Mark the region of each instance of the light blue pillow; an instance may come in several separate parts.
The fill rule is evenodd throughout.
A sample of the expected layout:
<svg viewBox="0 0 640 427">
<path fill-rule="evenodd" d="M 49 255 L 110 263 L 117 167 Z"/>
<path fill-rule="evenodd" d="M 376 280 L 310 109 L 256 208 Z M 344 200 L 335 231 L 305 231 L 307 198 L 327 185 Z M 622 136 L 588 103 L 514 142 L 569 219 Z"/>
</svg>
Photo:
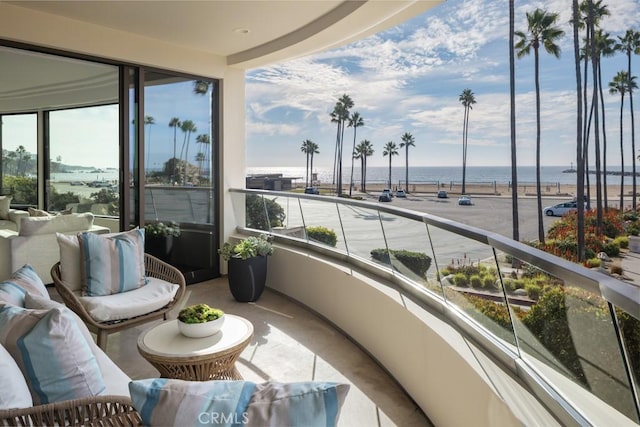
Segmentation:
<svg viewBox="0 0 640 427">
<path fill-rule="evenodd" d="M 136 229 L 106 237 L 88 232 L 77 234 L 81 252 L 82 281 L 86 296 L 102 296 L 134 290 L 146 284 L 144 257 L 144 229 Z"/>
<path fill-rule="evenodd" d="M 0 309 L 0 342 L 13 357 L 27 381 L 35 405 L 65 400 L 98 395 L 106 389 L 98 363 L 86 340 L 73 317 L 70 316 L 66 309 L 56 308 L 49 310 L 32 310 L 4 304 Z"/>
<path fill-rule="evenodd" d="M 150 426 L 173 425 L 206 426 L 248 426 L 329 427 L 337 424 L 340 412 L 350 385 L 329 382 L 309 382 L 287 383 L 267 382 L 259 384 L 247 381 L 211 381 L 197 382 L 169 379 L 149 379 L 133 381 L 128 385 L 133 405 L 140 414 L 144 424 Z"/>
<path fill-rule="evenodd" d="M 17 306 L 24 307 L 24 300 L 27 292 L 38 296 L 49 298 L 49 295 L 44 284 L 40 278 L 30 265 L 26 264 L 18 270 L 12 274 L 11 278 L 0 283 L 0 302 L 4 302 Z"/>
</svg>

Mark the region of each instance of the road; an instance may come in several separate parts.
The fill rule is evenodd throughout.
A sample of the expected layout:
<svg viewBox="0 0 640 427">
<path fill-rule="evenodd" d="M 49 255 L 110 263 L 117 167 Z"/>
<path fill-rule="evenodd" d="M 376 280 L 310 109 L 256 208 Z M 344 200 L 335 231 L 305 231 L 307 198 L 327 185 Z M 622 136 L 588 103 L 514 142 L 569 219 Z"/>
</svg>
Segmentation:
<svg viewBox="0 0 640 427">
<path fill-rule="evenodd" d="M 461 206 L 457 204 L 457 197 L 452 197 L 445 199 L 439 199 L 430 194 L 411 194 L 405 199 L 394 197 L 391 203 L 394 206 L 427 213 L 490 231 L 512 238 L 512 202 L 510 196 L 471 196 L 473 205 L 469 206 Z M 518 198 L 520 241 L 538 240 L 537 200 L 535 197 L 526 196 Z M 544 197 L 542 201 L 543 208 L 552 205 L 571 199 L 564 197 Z M 560 217 L 548 217 L 544 216 L 543 220 L 545 231 Z M 367 200 L 377 202 L 377 195 L 369 195 Z"/>
</svg>

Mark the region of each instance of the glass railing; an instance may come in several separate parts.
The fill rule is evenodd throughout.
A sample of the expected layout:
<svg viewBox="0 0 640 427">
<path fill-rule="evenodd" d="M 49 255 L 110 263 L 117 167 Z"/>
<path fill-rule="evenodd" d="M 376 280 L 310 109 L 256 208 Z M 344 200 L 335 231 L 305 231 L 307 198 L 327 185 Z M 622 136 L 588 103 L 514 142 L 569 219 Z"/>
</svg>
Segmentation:
<svg viewBox="0 0 640 427">
<path fill-rule="evenodd" d="M 355 264 L 402 284 L 401 289 L 429 306 L 445 305 L 459 317 L 462 332 L 479 342 L 499 360 L 516 360 L 529 369 L 513 369 L 516 375 L 533 375 L 541 390 L 552 390 L 553 399 L 575 419 L 588 423 L 589 402 L 603 402 L 605 410 L 617 410 L 636 423 L 640 423 L 640 402 L 638 394 L 640 375 L 640 286 L 580 266 L 497 234 L 419 212 L 350 199 L 281 192 L 232 189 L 231 193 L 238 226 L 241 230 L 261 231 L 294 245 L 301 245 Z"/>
</svg>

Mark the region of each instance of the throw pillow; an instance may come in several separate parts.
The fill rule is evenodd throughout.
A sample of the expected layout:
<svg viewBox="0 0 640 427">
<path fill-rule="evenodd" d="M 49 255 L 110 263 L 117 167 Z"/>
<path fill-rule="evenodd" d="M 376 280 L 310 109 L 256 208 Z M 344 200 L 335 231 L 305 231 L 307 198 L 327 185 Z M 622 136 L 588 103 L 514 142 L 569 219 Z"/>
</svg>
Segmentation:
<svg viewBox="0 0 640 427">
<path fill-rule="evenodd" d="M 104 391 L 106 387 L 97 361 L 74 319 L 59 308 L 48 310 L 32 310 L 8 305 L 0 306 L 0 342 L 12 356 L 21 370 L 28 384 L 34 404 L 42 404 L 97 395 Z"/>
<path fill-rule="evenodd" d="M 56 236 L 60 253 L 60 270 L 61 280 L 73 291 L 77 291 L 82 289 L 81 253 L 78 238 L 76 235 L 67 235 L 60 233 L 56 233 Z"/>
<path fill-rule="evenodd" d="M 27 309 L 48 310 L 58 308 L 74 319 L 80 331 L 90 347 L 92 347 L 93 337 L 81 318 L 76 313 L 69 309 L 63 304 L 45 297 L 29 294 L 27 294 L 25 298 L 25 303 L 24 307 Z"/>
<path fill-rule="evenodd" d="M 30 265 L 27 264 L 12 274 L 11 278 L 0 283 L 0 300 L 13 305 L 24 307 L 26 293 L 30 293 L 44 297 L 49 298 L 48 292 L 44 284 L 37 274 Z"/>
<path fill-rule="evenodd" d="M 24 377 L 18 366 L 13 358 L 4 347 L 0 344 L 0 372 L 2 372 L 2 387 L 0 387 L 0 410 L 5 409 L 24 408 L 31 407 L 33 403 L 29 389 Z"/>
<path fill-rule="evenodd" d="M 146 284 L 144 257 L 144 230 L 138 228 L 125 232 L 119 233 L 106 237 L 88 232 L 78 233 L 78 240 L 80 245 L 83 288 L 87 296 L 104 296 L 136 289 Z"/>
<path fill-rule="evenodd" d="M 5 219 L 5 220 L 9 219 L 9 215 L 10 205 L 12 198 L 11 196 L 0 196 L 0 219 Z"/>
<path fill-rule="evenodd" d="M 278 383 L 270 382 L 259 384 L 247 381 L 211 381 L 197 382 L 168 379 L 148 379 L 132 381 L 129 385 L 133 405 L 140 414 L 145 425 L 225 425 L 262 426 L 266 425 L 310 427 L 319 426 L 336 426 L 340 411 L 350 386 L 346 384 L 323 382 Z"/>
</svg>

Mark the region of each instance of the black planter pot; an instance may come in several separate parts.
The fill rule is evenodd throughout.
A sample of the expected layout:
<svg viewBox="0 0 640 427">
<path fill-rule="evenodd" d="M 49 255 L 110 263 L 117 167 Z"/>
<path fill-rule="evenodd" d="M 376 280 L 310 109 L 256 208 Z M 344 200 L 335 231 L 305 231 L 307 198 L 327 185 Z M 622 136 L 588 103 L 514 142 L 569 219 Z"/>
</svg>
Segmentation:
<svg viewBox="0 0 640 427">
<path fill-rule="evenodd" d="M 145 238 L 145 252 L 146 252 L 166 262 L 170 261 L 174 241 L 172 236 L 154 236 L 147 235 Z"/>
<path fill-rule="evenodd" d="M 230 291 L 236 300 L 240 302 L 252 302 L 257 300 L 261 295 L 265 288 L 267 269 L 267 256 L 259 256 L 244 260 L 237 258 L 231 258 L 228 262 L 228 279 Z"/>
</svg>

